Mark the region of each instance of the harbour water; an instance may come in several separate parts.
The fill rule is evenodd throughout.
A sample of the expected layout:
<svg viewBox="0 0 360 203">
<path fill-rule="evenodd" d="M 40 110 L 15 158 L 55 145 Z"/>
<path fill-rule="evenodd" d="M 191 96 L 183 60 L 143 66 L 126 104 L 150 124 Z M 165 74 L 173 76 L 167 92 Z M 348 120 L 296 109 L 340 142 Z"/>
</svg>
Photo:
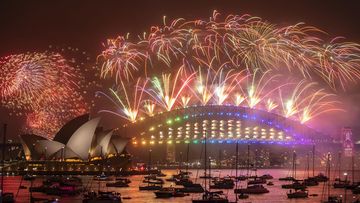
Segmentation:
<svg viewBox="0 0 360 203">
<path fill-rule="evenodd" d="M 120 192 L 123 197 L 129 197 L 132 199 L 126 199 L 122 202 L 137 203 L 165 203 L 169 202 L 174 203 L 187 202 L 191 202 L 192 199 L 200 198 L 202 194 L 191 194 L 185 197 L 179 197 L 167 199 L 156 199 L 153 191 L 139 191 L 138 187 L 142 184 L 143 176 L 133 176 L 129 177 L 132 182 L 130 183 L 128 188 L 113 188 L 105 186 L 106 182 L 104 181 L 94 181 L 92 176 L 82 176 L 83 183 L 85 187 L 90 188 L 95 191 L 99 190 Z M 258 175 L 270 174 L 275 178 L 271 181 L 275 184 L 271 186 L 264 185 L 270 190 L 270 193 L 259 195 L 251 195 L 247 200 L 240 200 L 237 202 L 262 202 L 277 203 L 294 202 L 298 203 L 305 202 L 321 202 L 322 198 L 322 194 L 327 192 L 327 187 L 323 185 L 328 183 L 321 183 L 317 186 L 309 187 L 309 195 L 314 194 L 318 194 L 318 196 L 311 196 L 305 199 L 288 199 L 286 193 L 290 190 L 281 188 L 281 184 L 285 184 L 286 182 L 277 180 L 278 178 L 290 175 L 288 169 L 260 169 L 257 171 Z M 29 202 L 30 195 L 28 189 L 30 186 L 30 181 L 21 181 L 21 176 L 6 176 L 4 184 L 5 192 L 13 192 L 16 197 L 16 202 Z M 82 195 L 72 197 L 60 197 L 52 196 L 55 198 L 59 198 L 61 202 L 69 202 L 73 203 L 82 202 Z M 212 172 L 212 176 L 218 176 L 235 175 L 235 170 L 218 170 L 214 169 Z M 190 170 L 192 173 L 192 179 L 198 183 L 203 183 L 204 179 L 195 178 L 204 174 L 202 170 Z M 331 194 L 344 196 L 345 192 L 345 189 L 337 189 L 331 188 Z M 359 198 L 359 196 L 353 195 L 349 189 L 347 192 L 347 202 L 351 202 Z M 230 201 L 234 201 L 235 197 L 232 190 L 223 190 L 228 197 Z M 163 178 L 168 178 L 173 174 L 177 173 L 177 170 L 163 170 L 162 172 L 168 176 Z M 303 171 L 299 171 L 297 174 L 297 179 L 302 179 L 307 177 L 307 173 Z M 44 178 L 39 177 L 33 182 L 33 186 L 39 186 Z M 41 193 L 33 193 L 33 197 L 44 198 L 51 198 Z M 246 187 L 246 181 L 241 181 L 238 185 L 238 187 Z M 174 183 L 165 181 L 165 186 L 175 185 Z M 18 190 L 20 184 L 28 188 Z M 332 180 L 335 176 L 331 176 Z"/>
</svg>

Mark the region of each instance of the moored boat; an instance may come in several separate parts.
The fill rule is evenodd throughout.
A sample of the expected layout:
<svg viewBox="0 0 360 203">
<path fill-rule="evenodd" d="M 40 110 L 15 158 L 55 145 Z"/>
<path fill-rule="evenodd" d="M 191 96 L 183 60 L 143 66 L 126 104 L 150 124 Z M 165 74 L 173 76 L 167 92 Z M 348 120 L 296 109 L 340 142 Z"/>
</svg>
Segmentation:
<svg viewBox="0 0 360 203">
<path fill-rule="evenodd" d="M 269 190 L 262 185 L 260 184 L 258 185 L 250 185 L 246 187 L 248 188 L 239 188 L 234 190 L 234 193 L 239 194 L 239 193 L 242 194 L 240 193 L 249 194 L 260 194 L 269 193 Z"/>
<path fill-rule="evenodd" d="M 183 192 L 177 188 L 172 187 L 168 187 L 166 188 L 162 188 L 161 190 L 154 192 L 157 198 L 164 198 L 179 197 L 183 197 L 187 195 L 187 194 Z"/>
<path fill-rule="evenodd" d="M 104 192 L 101 191 L 97 192 L 89 192 L 85 194 L 84 193 L 83 203 L 120 203 L 122 202 L 120 193 L 112 192 Z"/>
<path fill-rule="evenodd" d="M 180 188 L 179 190 L 185 193 L 203 193 L 205 191 L 203 187 L 202 188 L 201 184 L 195 183 L 190 184 L 184 185 L 184 188 Z"/>
<path fill-rule="evenodd" d="M 201 199 L 194 199 L 193 198 L 192 203 L 229 203 L 228 199 L 225 197 L 222 191 L 212 192 L 206 191 L 202 197 Z"/>
<path fill-rule="evenodd" d="M 124 181 L 115 181 L 117 182 L 107 183 L 106 182 L 106 186 L 109 187 L 129 187 L 128 183 Z"/>
<path fill-rule="evenodd" d="M 289 199 L 296 198 L 307 198 L 308 196 L 308 191 L 304 190 L 296 190 L 294 191 L 290 190 L 288 194 L 287 192 L 287 196 Z"/>
<path fill-rule="evenodd" d="M 139 186 L 139 190 L 158 190 L 162 189 L 163 185 L 162 187 L 162 184 L 149 183 L 148 185 Z"/>
</svg>

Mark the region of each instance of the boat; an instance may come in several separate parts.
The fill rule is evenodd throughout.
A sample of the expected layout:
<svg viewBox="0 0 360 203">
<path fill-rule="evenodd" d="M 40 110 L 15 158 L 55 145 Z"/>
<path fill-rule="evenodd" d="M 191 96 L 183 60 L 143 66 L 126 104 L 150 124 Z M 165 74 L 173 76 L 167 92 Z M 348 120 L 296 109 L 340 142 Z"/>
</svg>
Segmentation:
<svg viewBox="0 0 360 203">
<path fill-rule="evenodd" d="M 269 174 L 265 174 L 259 177 L 259 178 L 267 180 L 273 179 L 273 176 Z"/>
<path fill-rule="evenodd" d="M 256 177 L 252 180 L 249 180 L 247 184 L 249 185 L 256 184 L 266 184 L 266 180 L 258 177 Z"/>
<path fill-rule="evenodd" d="M 101 191 L 97 192 L 89 192 L 85 194 L 82 202 L 85 203 L 120 203 L 122 202 L 120 193 L 112 192 L 104 192 Z"/>
<path fill-rule="evenodd" d="M 111 180 L 111 178 L 107 176 L 103 173 L 100 175 L 94 176 L 94 180 L 97 181 L 107 181 Z"/>
<path fill-rule="evenodd" d="M 230 178 L 223 178 L 221 179 L 213 180 L 213 184 L 211 185 L 210 186 L 211 189 L 233 189 L 235 185 L 233 180 Z"/>
<path fill-rule="evenodd" d="M 292 173 L 291 176 L 288 176 L 283 178 L 279 178 L 279 181 L 293 181 L 293 182 L 297 181 L 296 176 L 296 153 L 294 150 L 292 158 L 292 167 L 290 171 Z"/>
<path fill-rule="evenodd" d="M 114 180 L 118 181 L 122 181 L 128 184 L 132 183 L 131 182 L 131 180 L 127 178 L 121 177 L 115 177 L 117 178 Z"/>
<path fill-rule="evenodd" d="M 287 177 L 277 179 L 280 181 L 293 181 L 297 180 L 293 177 L 289 176 Z"/>
<path fill-rule="evenodd" d="M 270 181 L 266 184 L 269 186 L 273 186 L 275 184 L 271 181 Z"/>
<path fill-rule="evenodd" d="M 0 202 L 5 203 L 13 203 L 15 202 L 14 195 L 15 194 L 11 193 L 6 192 L 8 193 L 3 193 L 1 197 L 0 195 Z"/>
<path fill-rule="evenodd" d="M 204 179 L 212 179 L 212 176 L 208 175 L 207 175 L 203 174 L 205 175 L 199 176 L 199 178 Z"/>
<path fill-rule="evenodd" d="M 165 179 L 166 181 L 171 182 L 175 182 L 179 179 L 172 177 Z"/>
<path fill-rule="evenodd" d="M 0 202 L 9 203 L 13 203 L 14 201 L 15 203 L 14 194 L 9 192 L 4 192 L 4 168 L 5 168 L 4 166 L 5 148 L 3 147 L 2 154 L 1 154 L 3 158 L 1 166 L 1 189 Z M 2 146 L 6 146 L 4 145 L 6 144 L 5 142 L 6 138 L 7 124 L 4 124 L 3 127 L 3 139 Z"/>
<path fill-rule="evenodd" d="M 312 177 L 307 177 L 309 178 L 304 179 L 303 184 L 306 186 L 315 186 L 319 185 L 319 183 L 316 179 Z"/>
<path fill-rule="evenodd" d="M 323 201 L 323 203 L 340 203 L 342 202 L 342 198 L 337 196 L 331 195 L 331 185 L 329 180 L 326 185 L 324 181 L 324 185 L 322 197 L 327 197 L 327 200 Z M 326 166 L 326 170 L 325 168 L 326 174 L 328 176 L 326 176 L 323 174 L 320 176 L 325 177 L 330 177 L 331 173 L 331 156 L 329 152 L 327 155 Z"/>
<path fill-rule="evenodd" d="M 181 179 L 174 182 L 176 183 L 174 184 L 179 185 L 184 185 L 182 186 L 188 185 L 194 183 L 189 179 Z"/>
<path fill-rule="evenodd" d="M 185 193 L 203 193 L 205 191 L 203 187 L 202 188 L 201 184 L 195 183 L 190 184 L 184 185 L 184 188 L 180 188 L 179 190 Z"/>
<path fill-rule="evenodd" d="M 329 178 L 322 173 L 319 173 L 319 174 L 313 177 L 313 179 L 314 177 L 316 181 L 321 182 L 325 182 L 329 180 Z"/>
<path fill-rule="evenodd" d="M 192 172 L 182 171 L 180 170 L 178 174 L 176 174 L 172 175 L 172 178 L 175 179 L 188 179 L 191 173 Z"/>
<path fill-rule="evenodd" d="M 300 181 L 296 181 L 290 184 L 285 184 L 280 186 L 284 189 L 291 189 L 300 190 L 305 189 L 308 187 L 304 184 L 299 182 Z"/>
<path fill-rule="evenodd" d="M 235 179 L 235 180 L 239 181 L 243 181 L 247 179 L 248 177 L 244 175 L 238 175 L 240 176 L 236 176 Z"/>
<path fill-rule="evenodd" d="M 249 195 L 247 194 L 242 193 L 238 195 L 238 198 L 241 199 L 245 199 L 249 198 Z"/>
<path fill-rule="evenodd" d="M 202 199 L 194 199 L 193 198 L 192 203 L 229 203 L 228 199 L 225 197 L 222 191 L 213 192 L 205 191 L 205 192 L 202 197 Z"/>
<path fill-rule="evenodd" d="M 179 197 L 183 197 L 189 195 L 176 188 L 172 187 L 168 187 L 166 188 L 162 188 L 161 190 L 154 192 L 157 198 L 164 198 Z"/>
<path fill-rule="evenodd" d="M 241 193 L 248 194 L 260 194 L 269 193 L 269 190 L 262 185 L 260 184 L 258 185 L 250 185 L 246 187 L 248 188 L 239 188 L 234 190 L 234 193 L 237 194 Z"/>
<path fill-rule="evenodd" d="M 219 191 L 213 192 L 208 191 L 206 185 L 207 187 L 207 177 L 211 177 L 211 167 L 210 169 L 211 163 L 211 159 L 207 157 L 207 137 L 205 133 L 204 140 L 204 177 L 206 178 L 204 181 L 204 185 L 205 191 L 203 194 L 201 199 L 194 199 L 193 198 L 192 203 L 227 203 L 229 202 L 227 197 L 223 194 L 223 191 Z M 209 161 L 208 165 L 209 167 L 209 172 L 207 175 L 207 161 Z"/>
<path fill-rule="evenodd" d="M 352 190 L 359 186 L 360 186 L 360 183 L 355 183 L 357 182 L 350 184 L 350 183 L 344 187 L 347 188 L 345 189 L 349 189 Z"/>
<path fill-rule="evenodd" d="M 350 181 L 343 181 L 339 179 L 338 178 L 337 182 L 333 183 L 333 187 L 336 188 L 344 188 L 348 189 L 348 188 L 351 184 L 350 185 Z"/>
<path fill-rule="evenodd" d="M 27 174 L 23 176 L 23 180 L 30 181 L 34 180 L 36 177 L 33 175 Z"/>
<path fill-rule="evenodd" d="M 306 190 L 295 190 L 294 193 L 291 189 L 288 194 L 287 192 L 287 196 L 289 199 L 296 198 L 308 198 L 308 191 Z"/>
<path fill-rule="evenodd" d="M 310 176 L 310 155 L 308 152 L 307 157 L 306 171 L 305 169 L 306 173 L 307 171 L 307 177 L 308 178 L 304 179 L 303 184 L 306 186 L 315 186 L 319 185 L 319 182 L 315 179 L 317 178 L 311 177 Z"/>
<path fill-rule="evenodd" d="M 354 188 L 352 190 L 353 195 L 354 194 L 360 194 L 360 186 L 358 186 Z"/>
<path fill-rule="evenodd" d="M 160 172 L 156 174 L 156 177 L 166 177 L 167 175 L 163 173 L 160 171 L 158 171 Z"/>
<path fill-rule="evenodd" d="M 43 193 L 47 194 L 48 195 L 65 196 L 73 196 L 78 195 L 81 191 L 82 190 L 78 189 L 74 186 L 66 186 L 52 185 L 54 186 L 46 187 L 45 186 Z"/>
<path fill-rule="evenodd" d="M 156 178 L 152 179 L 145 179 L 144 178 L 143 183 L 153 183 L 164 184 L 164 180 L 159 178 Z"/>
<path fill-rule="evenodd" d="M 153 183 L 149 183 L 148 185 L 139 186 L 139 190 L 158 190 L 162 189 L 163 185 L 162 187 L 162 184 Z"/>
<path fill-rule="evenodd" d="M 106 186 L 109 187 L 129 187 L 129 184 L 127 182 L 123 181 L 115 181 L 117 182 L 107 183 L 106 182 Z"/>
<path fill-rule="evenodd" d="M 329 196 L 327 200 L 326 200 L 321 203 L 342 203 L 342 198 L 341 197 L 333 196 Z"/>
<path fill-rule="evenodd" d="M 47 203 L 57 203 L 60 201 L 56 198 L 48 199 L 44 198 L 40 198 L 32 197 L 31 195 L 30 199 L 30 203 L 40 202 Z"/>
</svg>

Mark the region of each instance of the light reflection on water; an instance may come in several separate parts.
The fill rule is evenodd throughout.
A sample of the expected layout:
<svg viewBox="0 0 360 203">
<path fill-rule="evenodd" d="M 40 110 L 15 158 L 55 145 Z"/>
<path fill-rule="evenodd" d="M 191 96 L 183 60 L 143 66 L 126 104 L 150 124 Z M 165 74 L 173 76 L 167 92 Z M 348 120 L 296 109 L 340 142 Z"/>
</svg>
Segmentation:
<svg viewBox="0 0 360 203">
<path fill-rule="evenodd" d="M 144 203 L 154 203 L 161 202 L 165 203 L 170 202 L 174 203 L 187 202 L 191 202 L 191 199 L 199 198 L 202 194 L 190 194 L 190 196 L 165 199 L 157 199 L 152 191 L 139 191 L 138 187 L 142 182 L 143 176 L 133 176 L 129 177 L 132 182 L 128 188 L 109 188 L 105 186 L 106 182 L 92 181 L 92 176 L 82 176 L 84 186 L 91 187 L 91 189 L 96 191 L 99 189 L 106 191 L 116 191 L 121 193 L 123 197 L 131 197 L 131 200 L 123 200 L 123 202 Z M 266 170 L 258 170 L 258 175 L 269 173 L 274 177 L 273 182 L 275 186 L 266 186 L 270 191 L 270 193 L 261 195 L 250 195 L 249 199 L 237 201 L 240 202 L 271 202 L 269 203 L 292 202 L 300 203 L 303 202 L 320 202 L 322 197 L 322 192 L 324 188 L 324 184 L 321 182 L 319 186 L 309 187 L 309 194 L 317 194 L 320 196 L 314 197 L 310 197 L 306 199 L 291 200 L 287 199 L 286 193 L 289 191 L 285 189 L 281 189 L 281 184 L 286 183 L 278 181 L 278 177 L 284 177 L 289 175 L 289 171 L 284 169 L 268 169 Z M 22 177 L 14 176 L 10 176 L 5 178 L 4 188 L 5 186 L 5 192 L 12 192 L 16 195 Z M 29 202 L 29 194 L 28 189 L 22 189 L 17 193 L 16 202 Z M 235 170 L 213 170 L 212 176 L 218 176 L 235 175 Z M 60 202 L 69 202 L 73 203 L 81 202 L 81 196 L 75 197 L 64 197 L 60 198 Z M 235 197 L 232 190 L 224 190 L 225 194 L 229 197 L 229 200 L 234 201 Z M 331 194 L 344 195 L 344 189 L 333 189 L 332 187 Z M 162 170 L 168 176 L 163 178 L 167 178 L 176 173 L 176 170 Z M 303 171 L 297 173 L 297 178 L 302 179 L 308 175 Z M 189 170 L 194 173 L 191 175 L 194 181 L 197 173 L 202 175 L 203 171 Z M 347 191 L 347 197 L 348 201 L 359 197 L 351 195 L 351 191 Z M 37 178 L 32 185 L 37 186 L 42 184 L 42 178 Z M 33 193 L 33 197 L 47 197 L 41 193 L 40 193 Z M 28 188 L 30 187 L 30 181 L 23 181 L 22 185 L 26 186 Z M 242 187 L 246 187 L 246 182 L 243 181 L 237 186 Z M 203 183 L 204 179 L 196 179 L 196 182 Z M 175 183 L 166 182 L 164 186 L 169 186 Z"/>
</svg>

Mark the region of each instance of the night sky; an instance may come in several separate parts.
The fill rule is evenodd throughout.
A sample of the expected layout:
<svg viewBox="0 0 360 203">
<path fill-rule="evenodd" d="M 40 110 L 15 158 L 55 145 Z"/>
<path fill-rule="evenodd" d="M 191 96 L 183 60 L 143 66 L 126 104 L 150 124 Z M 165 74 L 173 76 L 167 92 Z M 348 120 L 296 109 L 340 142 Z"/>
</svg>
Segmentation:
<svg viewBox="0 0 360 203">
<path fill-rule="evenodd" d="M 289 25 L 301 22 L 317 27 L 328 33 L 330 37 L 341 36 L 346 37 L 346 40 L 360 43 L 360 3 L 356 1 L 337 1 L 337 3 L 330 3 L 330 1 L 314 1 L 309 0 L 295 1 L 240 0 L 206 1 L 137 1 L 133 0 L 129 1 L 120 0 L 116 1 L 56 1 L 22 1 L 11 0 L 0 2 L 0 56 L 21 53 L 27 51 L 45 51 L 49 45 L 72 46 L 88 52 L 95 58 L 102 51 L 102 43 L 108 38 L 124 35 L 129 32 L 135 35 L 148 31 L 151 25 L 162 24 L 162 18 L 165 14 L 168 20 L 180 17 L 187 19 L 206 19 L 212 15 L 213 10 L 217 10 L 224 16 L 231 14 L 249 14 L 260 17 L 274 24 Z M 360 112 L 357 108 L 360 101 L 360 91 L 358 86 L 345 93 L 344 101 L 348 102 L 355 108 L 351 115 L 352 119 L 346 122 L 356 129 L 360 127 Z M 13 119 L 3 114 L 0 107 L 1 116 L 0 121 L 15 124 Z"/>
</svg>

